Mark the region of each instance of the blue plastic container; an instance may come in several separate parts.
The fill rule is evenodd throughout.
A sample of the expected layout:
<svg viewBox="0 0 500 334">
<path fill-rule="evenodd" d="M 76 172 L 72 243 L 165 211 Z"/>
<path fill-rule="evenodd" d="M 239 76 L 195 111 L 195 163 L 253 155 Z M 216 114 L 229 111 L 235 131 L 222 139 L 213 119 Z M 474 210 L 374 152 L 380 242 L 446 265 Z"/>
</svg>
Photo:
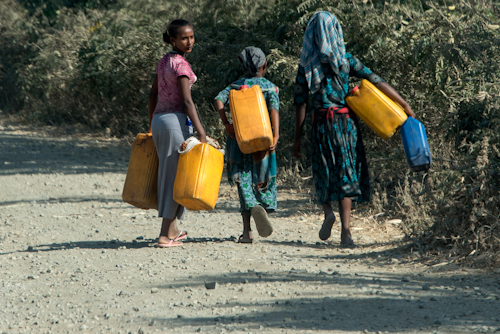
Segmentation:
<svg viewBox="0 0 500 334">
<path fill-rule="evenodd" d="M 407 160 L 411 171 L 415 172 L 428 170 L 430 167 L 432 159 L 424 125 L 419 121 L 411 117 L 409 117 L 402 126 L 400 131 Z"/>
</svg>

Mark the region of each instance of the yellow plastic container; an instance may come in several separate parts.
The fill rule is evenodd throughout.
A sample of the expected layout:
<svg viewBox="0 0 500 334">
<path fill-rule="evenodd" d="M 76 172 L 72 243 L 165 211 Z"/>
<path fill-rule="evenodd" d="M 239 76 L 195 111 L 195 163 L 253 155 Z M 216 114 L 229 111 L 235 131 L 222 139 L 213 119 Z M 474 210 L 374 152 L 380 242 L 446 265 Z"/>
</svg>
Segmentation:
<svg viewBox="0 0 500 334">
<path fill-rule="evenodd" d="M 400 105 L 393 101 L 370 82 L 364 78 L 359 88 L 355 87 L 351 93 L 352 96 L 348 96 L 345 100 L 348 106 L 373 130 L 383 139 L 389 139 L 396 131 L 407 120 L 407 115 Z"/>
<path fill-rule="evenodd" d="M 142 209 L 158 209 L 157 198 L 158 166 L 159 162 L 156 149 L 154 145 L 153 139 L 151 134 L 141 133 L 137 135 L 133 144 L 127 173 L 122 194 L 122 200 L 132 205 Z"/>
<path fill-rule="evenodd" d="M 269 114 L 265 100 L 259 85 L 255 85 L 250 88 L 243 86 L 238 90 L 232 89 L 229 93 L 229 103 L 237 142 L 242 153 L 248 154 L 268 149 L 273 143 L 273 134 Z"/>
<path fill-rule="evenodd" d="M 179 156 L 176 178 L 174 184 L 173 197 L 175 201 L 189 210 L 195 211 L 202 210 L 212 210 L 215 206 L 217 201 L 220 183 L 223 170 L 224 158 L 223 154 L 213 147 L 207 144 L 203 143 L 195 146 L 188 152 Z"/>
</svg>

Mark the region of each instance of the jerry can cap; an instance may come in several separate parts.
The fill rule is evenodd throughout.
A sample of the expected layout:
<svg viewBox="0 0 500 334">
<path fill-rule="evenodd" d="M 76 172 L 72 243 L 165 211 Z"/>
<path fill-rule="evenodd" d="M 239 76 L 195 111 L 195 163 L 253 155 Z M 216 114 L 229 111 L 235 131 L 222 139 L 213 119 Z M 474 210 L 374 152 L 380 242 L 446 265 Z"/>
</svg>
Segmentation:
<svg viewBox="0 0 500 334">
<path fill-rule="evenodd" d="M 357 86 L 355 86 L 351 91 L 350 93 L 351 95 L 355 93 L 355 92 L 359 90 L 359 87 Z"/>
<path fill-rule="evenodd" d="M 239 90 L 245 89 L 249 89 L 249 86 L 247 85 L 241 85 L 239 88 Z"/>
</svg>

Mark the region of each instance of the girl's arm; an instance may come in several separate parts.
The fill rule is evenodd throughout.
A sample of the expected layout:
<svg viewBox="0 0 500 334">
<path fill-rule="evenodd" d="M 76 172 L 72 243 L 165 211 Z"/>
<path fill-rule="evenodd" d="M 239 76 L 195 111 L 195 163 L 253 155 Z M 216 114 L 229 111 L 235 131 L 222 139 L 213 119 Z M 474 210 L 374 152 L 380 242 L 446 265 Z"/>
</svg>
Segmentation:
<svg viewBox="0 0 500 334">
<path fill-rule="evenodd" d="M 307 106 L 307 103 L 303 102 L 305 103 L 300 103 L 296 104 L 295 130 L 294 139 L 293 151 L 292 151 L 294 156 L 298 158 L 301 158 L 301 152 L 300 154 L 301 144 L 301 138 L 305 119 Z"/>
<path fill-rule="evenodd" d="M 279 114 L 278 110 L 274 109 L 271 109 L 271 121 L 273 129 L 273 145 L 271 145 L 269 149 L 271 150 L 275 150 L 279 139 Z"/>
<path fill-rule="evenodd" d="M 394 88 L 387 83 L 382 81 L 375 84 L 378 89 L 379 89 L 390 98 L 397 103 L 403 107 L 408 116 L 415 118 L 415 114 L 412 110 L 408 103 L 398 94 Z"/>
<path fill-rule="evenodd" d="M 158 78 L 156 74 L 153 82 L 149 96 L 148 102 L 148 106 L 149 126 L 148 133 L 152 133 L 151 125 L 154 112 L 157 104 L 158 94 Z"/>
<path fill-rule="evenodd" d="M 233 124 L 230 124 L 227 118 L 225 112 L 224 105 L 221 100 L 215 99 L 214 101 L 214 105 L 218 112 L 222 121 L 227 133 L 235 140 L 235 136 Z"/>
<path fill-rule="evenodd" d="M 181 97 L 183 101 L 185 110 L 187 115 L 191 120 L 194 127 L 198 133 L 200 142 L 206 143 L 206 133 L 199 119 L 197 111 L 193 101 L 192 100 L 188 77 L 184 76 L 179 76 L 177 80 Z"/>
</svg>

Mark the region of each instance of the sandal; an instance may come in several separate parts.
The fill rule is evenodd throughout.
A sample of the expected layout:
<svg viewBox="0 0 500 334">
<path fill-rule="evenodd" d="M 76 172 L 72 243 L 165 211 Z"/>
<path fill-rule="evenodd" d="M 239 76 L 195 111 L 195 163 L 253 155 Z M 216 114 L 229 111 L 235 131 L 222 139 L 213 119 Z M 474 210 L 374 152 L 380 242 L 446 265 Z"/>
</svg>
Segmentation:
<svg viewBox="0 0 500 334">
<path fill-rule="evenodd" d="M 267 237 L 271 235 L 273 231 L 273 228 L 268 218 L 267 212 L 266 211 L 262 206 L 258 205 L 251 209 L 251 216 L 253 216 L 256 226 L 258 232 L 260 236 L 265 237 Z"/>
<path fill-rule="evenodd" d="M 319 232 L 319 238 L 322 240 L 327 240 L 331 235 L 331 230 L 336 219 L 334 214 L 332 211 L 325 219 Z"/>
<path fill-rule="evenodd" d="M 187 231 L 185 231 L 181 230 L 179 234 L 176 238 L 172 239 L 175 241 L 183 240 L 183 239 L 187 238 Z M 184 235 L 183 233 L 184 231 Z"/>
<path fill-rule="evenodd" d="M 238 239 L 238 243 L 248 243 L 252 244 L 253 242 L 253 238 L 247 237 L 249 238 L 244 238 L 242 233 L 242 235 L 240 235 Z"/>
<path fill-rule="evenodd" d="M 169 239 L 168 237 L 169 241 L 168 243 L 157 243 L 155 246 L 155 247 L 160 248 L 165 248 L 181 246 L 184 244 L 182 242 L 178 241 L 175 239 Z"/>
</svg>

